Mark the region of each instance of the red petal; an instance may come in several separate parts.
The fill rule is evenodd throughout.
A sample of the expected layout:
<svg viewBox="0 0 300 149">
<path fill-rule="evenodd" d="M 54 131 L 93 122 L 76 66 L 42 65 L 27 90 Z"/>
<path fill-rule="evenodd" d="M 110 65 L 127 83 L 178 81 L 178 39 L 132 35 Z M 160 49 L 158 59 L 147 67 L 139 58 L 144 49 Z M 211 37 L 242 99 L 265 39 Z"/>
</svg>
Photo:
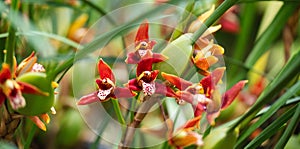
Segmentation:
<svg viewBox="0 0 300 149">
<path fill-rule="evenodd" d="M 225 93 L 222 98 L 223 100 L 222 104 L 221 109 L 224 109 L 228 107 L 233 101 L 239 93 L 243 88 L 246 83 L 249 81 L 246 80 L 242 80 L 244 81 L 240 81 L 232 87 L 232 88 L 225 92 Z"/>
<path fill-rule="evenodd" d="M 137 43 L 141 41 L 147 41 L 149 40 L 148 29 L 149 27 L 147 19 L 146 21 L 143 21 L 145 22 L 141 24 L 137 32 L 135 40 L 135 43 Z"/>
<path fill-rule="evenodd" d="M 18 76 L 27 72 L 30 72 L 32 69 L 34 65 L 37 61 L 37 57 L 36 57 L 34 52 L 32 52 L 31 55 L 30 55 L 21 62 L 18 66 L 16 72 L 16 76 Z"/>
<path fill-rule="evenodd" d="M 193 104 L 194 99 L 194 95 L 189 92 L 185 91 L 179 91 L 177 92 L 176 93 L 177 97 L 189 103 Z"/>
<path fill-rule="evenodd" d="M 46 127 L 44 123 L 40 120 L 38 116 L 30 116 L 29 118 L 31 119 L 33 123 L 41 129 L 41 130 L 46 131 Z"/>
<path fill-rule="evenodd" d="M 49 93 L 48 92 L 44 92 L 38 88 L 30 84 L 23 82 L 17 82 L 21 87 L 21 92 L 24 93 L 33 94 L 45 96 L 49 96 Z"/>
<path fill-rule="evenodd" d="M 181 128 L 187 129 L 191 129 L 192 128 L 193 129 L 195 127 L 199 127 L 200 122 L 201 118 L 201 114 L 200 116 L 195 117 L 192 119 L 186 122 L 184 126 Z"/>
<path fill-rule="evenodd" d="M 179 77 L 171 74 L 169 74 L 162 72 L 161 74 L 164 79 L 165 79 L 174 85 L 179 89 L 181 90 L 185 90 L 188 87 L 192 85 L 192 82 L 190 82 Z"/>
<path fill-rule="evenodd" d="M 156 82 L 155 81 L 155 86 L 156 88 L 155 93 L 167 96 L 168 97 L 177 97 L 176 93 L 169 87 L 163 84 Z"/>
<path fill-rule="evenodd" d="M 138 84 L 137 79 L 132 79 L 130 80 L 129 80 L 127 84 L 125 86 L 129 88 L 131 90 L 136 91 L 140 91 L 141 89 Z"/>
<path fill-rule="evenodd" d="M 113 83 L 115 83 L 115 79 L 112 71 L 110 67 L 101 59 L 100 58 L 98 65 L 98 69 L 100 76 L 101 79 L 109 78 Z"/>
<path fill-rule="evenodd" d="M 215 87 L 216 84 L 222 79 L 225 69 L 225 67 L 219 67 L 221 68 L 217 68 L 207 76 L 200 81 L 200 84 L 203 86 L 204 92 L 206 95 L 210 96 L 211 92 Z"/>
<path fill-rule="evenodd" d="M 135 53 L 137 52 L 131 52 L 127 54 L 127 57 L 125 61 L 127 64 L 137 64 L 140 60 L 140 56 Z"/>
<path fill-rule="evenodd" d="M 141 73 L 145 71 L 152 71 L 152 67 L 153 59 L 151 58 L 145 58 L 147 59 L 143 59 L 138 63 L 136 73 L 137 76 L 140 76 Z"/>
<path fill-rule="evenodd" d="M 194 114 L 195 117 L 202 115 L 203 112 L 205 112 L 205 107 L 203 105 L 199 103 L 196 107 Z"/>
<path fill-rule="evenodd" d="M 206 117 L 210 125 L 214 126 L 215 124 L 215 119 L 220 115 L 220 111 L 216 111 L 212 113 L 207 113 L 207 116 Z"/>
<path fill-rule="evenodd" d="M 80 98 L 80 99 L 77 103 L 77 105 L 84 105 L 100 101 L 98 96 L 97 95 L 98 91 L 96 92 L 94 92 L 90 94 L 84 96 Z"/>
<path fill-rule="evenodd" d="M 3 63 L 2 66 L 2 70 L 0 72 L 0 83 L 3 84 L 7 79 L 11 79 L 12 75 L 11 77 L 11 72 L 8 64 Z"/>
<path fill-rule="evenodd" d="M 148 42 L 149 47 L 148 45 L 149 49 L 152 49 L 156 43 L 156 41 L 152 40 Z"/>
<path fill-rule="evenodd" d="M 167 57 L 161 54 L 157 53 L 153 53 L 153 63 L 158 63 L 164 61 L 168 59 Z"/>
<path fill-rule="evenodd" d="M 129 98 L 137 95 L 136 94 L 136 93 L 133 92 L 127 88 L 123 88 L 117 87 L 114 89 L 114 94 L 115 98 Z"/>
</svg>

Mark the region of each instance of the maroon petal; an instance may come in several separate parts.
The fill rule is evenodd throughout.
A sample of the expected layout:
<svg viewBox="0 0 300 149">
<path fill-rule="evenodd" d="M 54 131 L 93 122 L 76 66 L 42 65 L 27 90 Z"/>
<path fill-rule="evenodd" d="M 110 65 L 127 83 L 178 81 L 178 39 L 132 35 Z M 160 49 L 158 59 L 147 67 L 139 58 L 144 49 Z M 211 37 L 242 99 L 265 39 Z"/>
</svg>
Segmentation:
<svg viewBox="0 0 300 149">
<path fill-rule="evenodd" d="M 9 65 L 4 63 L 3 65 L 2 63 L 2 70 L 0 72 L 0 83 L 3 84 L 7 79 L 11 79 L 12 76 L 11 73 L 9 66 Z"/>
<path fill-rule="evenodd" d="M 205 112 L 206 109 L 205 106 L 199 103 L 196 107 L 194 112 L 194 116 L 197 117 L 197 116 L 201 116 L 203 112 Z"/>
<path fill-rule="evenodd" d="M 137 43 L 141 41 L 147 41 L 149 40 L 148 29 L 149 27 L 147 19 L 146 21 L 143 21 L 145 22 L 141 24 L 137 32 L 135 40 L 135 43 Z"/>
<path fill-rule="evenodd" d="M 97 95 L 98 93 L 98 91 L 97 91 L 95 92 L 94 92 L 90 94 L 84 96 L 80 98 L 80 99 L 77 103 L 77 105 L 84 105 L 100 101 Z"/>
<path fill-rule="evenodd" d="M 169 74 L 162 72 L 161 74 L 164 79 L 165 79 L 174 85 L 180 90 L 184 90 L 188 87 L 192 85 L 192 82 L 190 82 L 179 77 L 171 74 Z"/>
<path fill-rule="evenodd" d="M 217 68 L 207 76 L 200 81 L 200 84 L 203 86 L 204 92 L 206 95 L 210 96 L 211 92 L 211 90 L 215 89 L 216 84 L 222 79 L 224 72 L 226 68 L 224 67 L 220 67 L 218 68 Z"/>
<path fill-rule="evenodd" d="M 44 92 L 38 88 L 30 84 L 23 82 L 16 82 L 20 85 L 21 91 L 21 92 L 31 94 L 35 94 L 45 96 L 49 96 L 49 93 L 48 92 Z"/>
<path fill-rule="evenodd" d="M 185 125 L 181 128 L 186 129 L 194 129 L 194 127 L 199 127 L 200 122 L 201 118 L 201 115 L 200 115 L 196 117 L 195 117 L 192 119 L 191 119 L 185 123 Z"/>
<path fill-rule="evenodd" d="M 127 87 L 131 90 L 136 91 L 140 91 L 141 89 L 141 88 L 138 84 L 137 79 L 133 79 L 129 80 L 127 84 L 124 85 Z"/>
<path fill-rule="evenodd" d="M 137 64 L 140 60 L 140 56 L 135 53 L 137 52 L 131 52 L 127 54 L 127 57 L 125 61 L 127 64 Z"/>
<path fill-rule="evenodd" d="M 105 63 L 101 58 L 98 63 L 98 68 L 99 74 L 101 79 L 109 78 L 113 83 L 115 83 L 115 79 L 113 73 L 111 69 L 108 65 L 109 64 Z"/>
<path fill-rule="evenodd" d="M 220 111 L 221 110 L 210 113 L 207 113 L 207 117 L 206 115 L 207 121 L 208 121 L 210 125 L 214 126 L 215 124 L 215 119 L 220 115 Z"/>
<path fill-rule="evenodd" d="M 153 63 L 157 63 L 165 61 L 169 58 L 161 54 L 157 53 L 153 53 L 153 57 L 152 60 L 153 58 Z"/>
<path fill-rule="evenodd" d="M 114 90 L 114 94 L 115 98 L 128 98 L 136 96 L 136 94 L 137 93 L 133 92 L 127 88 L 116 87 Z"/>
<path fill-rule="evenodd" d="M 155 83 L 156 90 L 155 93 L 167 96 L 168 97 L 174 97 L 176 98 L 177 96 L 175 92 L 169 87 L 163 84 L 156 82 Z"/>
<path fill-rule="evenodd" d="M 156 43 L 156 41 L 152 40 L 148 42 L 149 49 L 152 49 Z"/>
<path fill-rule="evenodd" d="M 244 81 L 240 81 L 236 84 L 230 89 L 224 93 L 222 98 L 223 100 L 222 104 L 221 109 L 224 109 L 228 107 L 234 100 L 239 93 L 243 88 L 246 83 L 249 81 L 245 80 L 242 80 Z"/>
<path fill-rule="evenodd" d="M 138 63 L 136 73 L 137 76 L 141 76 L 139 75 L 143 73 L 141 72 L 148 71 L 152 71 L 152 65 L 153 61 L 152 58 L 145 58 L 147 59 L 143 59 Z"/>
<path fill-rule="evenodd" d="M 189 103 L 193 104 L 194 99 L 194 95 L 189 92 L 185 91 L 179 91 L 177 92 L 176 93 L 176 94 L 178 98 L 183 100 Z"/>
</svg>

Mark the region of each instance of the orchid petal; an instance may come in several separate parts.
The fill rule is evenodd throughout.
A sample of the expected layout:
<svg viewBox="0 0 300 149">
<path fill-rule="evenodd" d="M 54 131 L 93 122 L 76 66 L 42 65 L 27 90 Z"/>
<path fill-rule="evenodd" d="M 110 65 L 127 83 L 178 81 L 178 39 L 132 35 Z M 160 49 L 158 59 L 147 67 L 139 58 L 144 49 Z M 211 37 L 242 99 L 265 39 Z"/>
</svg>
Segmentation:
<svg viewBox="0 0 300 149">
<path fill-rule="evenodd" d="M 141 89 L 141 88 L 138 84 L 137 79 L 133 79 L 129 80 L 127 84 L 124 85 L 127 87 L 131 90 L 136 91 L 140 91 Z"/>
<path fill-rule="evenodd" d="M 189 146 L 193 144 L 200 146 L 202 146 L 203 145 L 202 136 L 199 134 L 195 132 L 191 131 L 179 131 L 172 139 L 172 145 L 173 145 L 177 147 L 184 147 Z"/>
<path fill-rule="evenodd" d="M 18 82 L 20 81 L 16 82 L 19 84 L 22 92 L 24 93 L 33 94 L 45 96 L 49 96 L 49 93 L 48 92 L 44 92 L 42 91 L 38 88 L 30 84 L 23 82 Z"/>
<path fill-rule="evenodd" d="M 207 107 L 199 103 L 196 107 L 194 112 L 194 116 L 196 117 L 201 116 L 204 111 L 205 113 L 206 108 Z"/>
<path fill-rule="evenodd" d="M 174 85 L 180 90 L 184 90 L 193 84 L 191 83 L 193 82 L 190 82 L 179 77 L 171 74 L 169 74 L 162 72 L 161 74 L 163 78 L 170 82 L 170 83 Z"/>
<path fill-rule="evenodd" d="M 46 131 L 46 127 L 44 123 L 40 120 L 38 116 L 30 116 L 29 119 L 37 126 L 41 129 L 41 130 Z"/>
<path fill-rule="evenodd" d="M 240 81 L 232 87 L 232 88 L 225 92 L 225 93 L 222 98 L 223 99 L 223 103 L 222 104 L 221 109 L 225 109 L 226 108 L 231 104 L 239 93 L 243 88 L 248 81 L 246 80 L 242 80 L 244 81 Z"/>
<path fill-rule="evenodd" d="M 18 66 L 16 72 L 16 76 L 18 76 L 31 71 L 34 65 L 37 61 L 37 57 L 36 57 L 34 52 L 32 52 L 31 55 L 30 55 L 21 62 Z"/>
<path fill-rule="evenodd" d="M 218 67 L 220 68 L 216 68 L 209 76 L 207 76 L 200 81 L 200 83 L 203 87 L 205 95 L 206 93 L 209 97 L 211 93 L 210 92 L 212 91 L 222 78 L 225 70 L 227 68 L 223 67 Z"/>
<path fill-rule="evenodd" d="M 139 76 L 143 73 L 141 72 L 148 71 L 152 71 L 152 67 L 153 59 L 151 58 L 145 58 L 147 59 L 143 59 L 138 63 L 136 71 L 136 75 Z"/>
<path fill-rule="evenodd" d="M 102 58 L 101 58 L 98 63 L 98 69 L 100 76 L 101 79 L 105 79 L 108 78 L 114 83 L 115 83 L 115 79 L 113 73 L 111 69 L 108 65 L 108 64 L 104 62 Z"/>
<path fill-rule="evenodd" d="M 84 96 L 80 98 L 78 102 L 77 101 L 77 105 L 84 105 L 100 101 L 98 95 L 97 97 L 98 92 L 99 91 L 95 92 L 94 92 L 90 94 Z"/>
<path fill-rule="evenodd" d="M 137 43 L 141 41 L 147 41 L 149 40 L 148 29 L 149 27 L 147 19 L 146 21 L 143 21 L 145 22 L 141 24 L 137 32 L 135 40 L 135 43 Z"/>
<path fill-rule="evenodd" d="M 3 63 L 2 66 L 2 70 L 0 72 L 0 83 L 3 84 L 7 79 L 11 79 L 12 76 L 11 73 L 10 69 L 8 64 Z"/>
<path fill-rule="evenodd" d="M 133 97 L 137 95 L 135 92 L 133 92 L 127 88 L 116 87 L 114 90 L 114 94 L 115 98 L 129 98 Z"/>
<path fill-rule="evenodd" d="M 40 117 L 46 124 L 49 124 L 50 122 L 50 118 L 48 114 L 46 112 L 45 114 L 41 114 Z"/>
<path fill-rule="evenodd" d="M 211 34 L 216 32 L 216 31 L 220 30 L 222 26 L 219 24 L 220 25 L 210 26 L 201 36 L 201 37 L 205 37 Z"/>
<path fill-rule="evenodd" d="M 155 83 L 156 89 L 155 93 L 167 96 L 168 97 L 177 97 L 176 93 L 169 87 L 163 84 L 156 82 Z"/>
<path fill-rule="evenodd" d="M 176 94 L 178 98 L 183 100 L 189 103 L 193 104 L 194 100 L 194 95 L 192 93 L 185 91 L 177 91 Z"/>
<path fill-rule="evenodd" d="M 127 57 L 125 61 L 127 64 L 137 64 L 140 60 L 140 56 L 135 53 L 137 52 L 131 52 L 127 54 Z"/>
<path fill-rule="evenodd" d="M 195 117 L 192 119 L 191 119 L 185 123 L 185 125 L 181 128 L 185 129 L 190 130 L 190 129 L 199 128 L 200 125 L 198 124 L 200 124 L 201 116 L 200 114 L 199 116 Z"/>
<path fill-rule="evenodd" d="M 208 122 L 209 122 L 210 125 L 213 126 L 215 125 L 215 119 L 220 115 L 220 111 L 216 111 L 212 113 L 207 113 L 206 117 Z"/>
<path fill-rule="evenodd" d="M 157 53 L 153 53 L 153 63 L 157 63 L 165 61 L 169 58 L 161 54 Z"/>
</svg>

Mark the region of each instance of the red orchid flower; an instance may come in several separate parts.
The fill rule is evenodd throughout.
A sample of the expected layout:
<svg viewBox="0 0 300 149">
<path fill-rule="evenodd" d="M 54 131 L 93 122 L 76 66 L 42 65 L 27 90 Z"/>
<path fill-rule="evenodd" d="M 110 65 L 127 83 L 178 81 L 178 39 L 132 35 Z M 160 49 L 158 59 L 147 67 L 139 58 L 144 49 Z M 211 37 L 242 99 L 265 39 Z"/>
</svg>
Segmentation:
<svg viewBox="0 0 300 149">
<path fill-rule="evenodd" d="M 137 64 L 141 59 L 151 57 L 154 59 L 153 62 L 158 62 L 166 60 L 167 58 L 161 54 L 157 53 L 153 53 L 152 50 L 153 46 L 157 43 L 153 40 L 149 40 L 149 36 L 148 31 L 149 25 L 147 21 L 146 21 L 142 24 L 141 24 L 137 32 L 135 39 L 135 51 L 133 52 L 128 53 L 127 58 L 125 61 L 126 63 L 131 64 Z"/>
<path fill-rule="evenodd" d="M 181 149 L 183 148 L 195 144 L 193 145 L 202 146 L 203 144 L 202 135 L 196 132 L 194 132 L 195 129 L 199 129 L 200 124 L 201 116 L 198 116 L 186 122 L 183 126 L 179 128 L 174 132 L 173 131 L 173 125 L 171 120 L 169 120 L 168 119 L 167 124 L 170 130 L 169 133 L 170 140 L 169 138 L 169 144 L 176 147 L 177 149 Z"/>
<path fill-rule="evenodd" d="M 163 77 L 177 88 L 180 90 L 176 92 L 177 101 L 180 103 L 185 102 L 191 103 L 195 110 L 194 113 L 195 117 L 200 116 L 203 112 L 207 112 L 207 118 L 210 124 L 214 125 L 214 119 L 218 116 L 220 111 L 228 107 L 239 93 L 247 82 L 245 80 L 239 82 L 221 96 L 218 89 L 218 84 L 221 80 L 223 76 L 225 70 L 224 66 L 216 69 L 209 75 L 203 78 L 198 84 L 194 84 L 181 78 L 174 75 L 163 73 L 162 74 Z M 218 104 L 219 101 L 223 101 L 221 105 Z"/>
<path fill-rule="evenodd" d="M 4 63 L 3 65 L 2 63 L 2 69 L 0 72 L 0 105 L 7 99 L 9 100 L 11 105 L 14 110 L 16 110 L 20 108 L 25 107 L 26 103 L 24 98 L 22 95 L 22 93 L 36 94 L 41 95 L 48 95 L 48 93 L 43 92 L 36 87 L 30 84 L 14 80 L 12 77 L 16 75 L 12 73 L 10 69 L 9 65 Z"/>
<path fill-rule="evenodd" d="M 136 94 L 132 92 L 127 88 L 123 88 L 115 86 L 115 78 L 111 69 L 101 58 L 98 63 L 98 70 L 100 77 L 99 79 L 96 79 L 96 82 L 98 86 L 98 91 L 92 93 L 82 97 L 77 104 L 79 105 L 83 105 L 99 101 L 103 102 L 108 100 L 111 98 L 115 98 L 113 99 L 120 98 L 129 98 L 135 96 Z"/>
<path fill-rule="evenodd" d="M 159 83 L 155 81 L 157 76 L 158 76 L 159 71 L 157 70 L 152 70 L 152 64 L 154 60 L 151 58 L 146 58 L 148 59 L 143 59 L 138 63 L 136 73 L 136 78 L 129 80 L 129 82 L 127 84 L 128 88 L 135 91 L 143 91 L 144 94 L 150 96 L 155 93 L 165 95 L 169 97 L 174 97 L 175 95 L 174 91 L 169 87 L 163 84 Z"/>
</svg>

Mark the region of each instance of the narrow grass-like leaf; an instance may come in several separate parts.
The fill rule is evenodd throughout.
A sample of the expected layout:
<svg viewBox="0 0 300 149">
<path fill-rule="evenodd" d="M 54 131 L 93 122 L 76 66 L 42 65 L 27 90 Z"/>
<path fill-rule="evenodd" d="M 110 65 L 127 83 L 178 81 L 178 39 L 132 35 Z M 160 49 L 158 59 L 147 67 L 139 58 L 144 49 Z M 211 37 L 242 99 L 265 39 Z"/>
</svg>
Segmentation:
<svg viewBox="0 0 300 149">
<path fill-rule="evenodd" d="M 271 83 L 268 85 L 259 97 L 256 102 L 247 113 L 246 113 L 241 117 L 238 120 L 232 127 L 231 131 L 232 131 L 238 126 L 246 119 L 250 117 L 254 117 L 257 112 L 269 101 L 273 99 L 281 90 L 285 88 L 286 85 L 290 82 L 291 78 L 293 78 L 299 74 L 300 62 L 300 49 L 298 52 L 294 54 L 284 67 Z"/>
<path fill-rule="evenodd" d="M 280 34 L 286 22 L 293 13 L 298 7 L 300 3 L 294 4 L 296 3 L 290 3 L 286 2 L 281 8 L 272 22 L 268 27 L 262 34 L 257 41 L 252 51 L 248 57 L 247 56 L 246 63 L 245 61 L 246 66 L 253 66 L 257 60 L 261 57 L 261 55 L 267 51 L 271 44 Z"/>
<path fill-rule="evenodd" d="M 299 102 L 296 110 L 296 111 L 293 116 L 286 129 L 284 133 L 279 140 L 275 147 L 275 149 L 280 149 L 284 148 L 284 147 L 288 141 L 295 129 L 296 129 L 297 125 L 299 125 L 300 117 L 300 104 Z"/>
<path fill-rule="evenodd" d="M 278 109 L 284 105 L 287 101 L 300 87 L 300 81 L 296 83 L 296 84 L 286 91 L 286 93 L 281 96 L 268 110 L 268 111 L 263 114 L 259 119 L 258 121 L 257 121 L 253 124 L 243 133 L 242 134 L 239 138 L 236 144 L 237 148 L 243 142 L 259 127 L 269 119 L 272 115 L 278 111 Z"/>
<path fill-rule="evenodd" d="M 243 61 L 245 57 L 245 55 L 248 51 L 247 50 L 247 46 L 249 45 L 249 41 L 252 33 L 254 29 L 253 27 L 255 18 L 256 10 L 255 12 L 256 6 L 254 3 L 247 3 L 249 4 L 244 4 L 242 8 L 243 8 L 241 14 L 241 25 L 240 29 L 241 29 L 238 35 L 237 40 L 235 47 L 232 58 L 235 60 Z M 239 66 L 235 65 L 228 65 L 230 66 L 229 69 L 232 73 L 232 79 L 236 74 L 236 73 L 238 70 Z"/>
<path fill-rule="evenodd" d="M 271 137 L 273 135 L 292 117 L 294 112 L 295 112 L 296 108 L 296 106 L 292 107 L 294 108 L 291 108 L 286 112 L 279 117 L 274 121 L 266 128 L 246 146 L 245 149 L 249 149 L 258 147 L 261 144 L 267 139 Z M 235 146 L 235 148 L 241 148 L 241 146 Z"/>
</svg>

